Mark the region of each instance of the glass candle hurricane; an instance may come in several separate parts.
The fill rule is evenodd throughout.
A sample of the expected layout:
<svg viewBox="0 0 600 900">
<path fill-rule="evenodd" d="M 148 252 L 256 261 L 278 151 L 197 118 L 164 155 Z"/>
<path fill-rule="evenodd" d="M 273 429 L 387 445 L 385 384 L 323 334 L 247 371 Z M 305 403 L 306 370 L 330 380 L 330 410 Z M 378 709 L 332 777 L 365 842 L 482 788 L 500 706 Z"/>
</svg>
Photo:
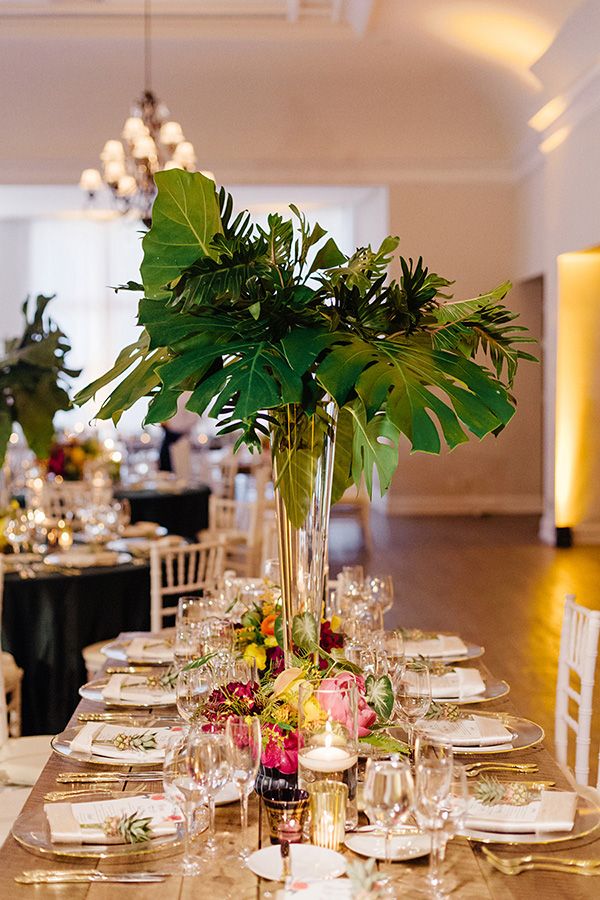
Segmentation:
<svg viewBox="0 0 600 900">
<path fill-rule="evenodd" d="M 326 679 L 316 686 L 306 682 L 300 685 L 298 700 L 299 705 L 298 736 L 298 787 L 310 790 L 314 783 L 324 781 L 337 781 L 346 784 L 348 791 L 346 814 L 346 826 L 353 829 L 357 823 L 358 718 L 358 689 L 353 679 Z"/>
</svg>

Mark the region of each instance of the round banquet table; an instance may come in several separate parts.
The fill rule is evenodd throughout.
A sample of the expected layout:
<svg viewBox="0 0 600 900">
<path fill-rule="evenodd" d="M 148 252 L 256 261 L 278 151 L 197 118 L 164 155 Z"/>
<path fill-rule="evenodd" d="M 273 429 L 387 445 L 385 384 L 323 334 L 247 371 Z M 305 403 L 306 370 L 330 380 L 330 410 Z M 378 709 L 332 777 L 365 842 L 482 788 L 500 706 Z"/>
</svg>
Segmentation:
<svg viewBox="0 0 600 900">
<path fill-rule="evenodd" d="M 23 670 L 22 735 L 57 733 L 63 730 L 78 700 L 78 689 L 87 679 L 81 650 L 89 644 L 116 636 L 122 631 L 148 630 L 150 622 L 150 578 L 148 564 L 126 564 L 118 566 L 86 569 L 75 575 L 51 574 L 25 579 L 11 573 L 5 575 L 2 623 L 2 648 L 13 654 L 17 663 Z"/>
<path fill-rule="evenodd" d="M 115 498 L 120 499 L 127 499 L 131 506 L 131 522 L 146 521 L 156 522 L 166 528 L 170 533 L 183 536 L 192 541 L 196 540 L 198 531 L 208 528 L 208 499 L 211 492 L 207 485 L 199 485 L 174 492 L 151 490 L 140 490 L 124 487 L 115 489 Z"/>
</svg>

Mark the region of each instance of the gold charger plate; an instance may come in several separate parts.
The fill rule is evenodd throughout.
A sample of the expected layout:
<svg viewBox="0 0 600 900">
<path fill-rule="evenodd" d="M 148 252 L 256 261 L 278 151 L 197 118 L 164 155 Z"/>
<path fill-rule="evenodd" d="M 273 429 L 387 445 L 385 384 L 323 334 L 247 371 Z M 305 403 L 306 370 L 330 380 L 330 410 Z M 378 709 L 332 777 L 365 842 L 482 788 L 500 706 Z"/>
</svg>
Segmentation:
<svg viewBox="0 0 600 900">
<path fill-rule="evenodd" d="M 167 707 L 175 708 L 176 703 L 167 699 L 170 692 L 173 696 L 173 691 L 156 692 L 156 699 L 146 703 L 138 701 L 129 700 L 125 698 L 107 700 L 102 696 L 102 692 L 109 682 L 109 677 L 105 677 L 86 683 L 79 688 L 79 694 L 84 699 L 111 707 L 117 707 L 125 709 L 149 709 L 160 708 L 161 710 Z M 140 673 L 138 677 L 142 682 L 148 673 Z M 134 672 L 130 674 L 132 678 L 136 677 Z"/>
<path fill-rule="evenodd" d="M 176 854 L 183 848 L 183 835 L 181 827 L 176 834 L 154 838 L 143 844 L 56 844 L 51 841 L 50 830 L 43 805 L 37 805 L 32 809 L 20 814 L 12 828 L 12 835 L 17 842 L 31 853 L 42 857 L 66 860 L 99 859 L 122 863 L 155 859 Z M 123 798 L 123 792 L 114 791 L 110 797 L 91 792 L 85 795 L 77 794 L 75 802 L 98 802 L 102 800 Z M 141 793 L 139 797 L 150 796 Z"/>
<path fill-rule="evenodd" d="M 472 714 L 482 717 L 497 719 L 508 729 L 512 732 L 514 736 L 511 745 L 501 744 L 482 746 L 453 746 L 453 753 L 462 757 L 508 754 L 525 750 L 535 746 L 541 742 L 545 736 L 544 728 L 530 720 L 500 712 L 494 713 L 474 710 Z M 388 732 L 394 737 L 405 740 L 393 732 L 400 731 L 405 735 L 404 731 L 400 725 L 398 728 L 387 728 Z M 442 734 L 439 739 L 443 739 Z"/>
<path fill-rule="evenodd" d="M 125 639 L 115 640 L 106 644 L 101 648 L 100 652 L 109 659 L 115 660 L 125 664 L 152 666 L 168 666 L 172 664 L 174 660 L 174 652 L 171 656 L 171 659 L 144 656 L 143 658 L 130 657 L 128 653 L 128 649 L 133 637 Z M 162 636 L 148 633 L 147 637 L 150 643 L 153 639 L 160 640 Z"/>
<path fill-rule="evenodd" d="M 148 768 L 156 770 L 162 769 L 162 760 L 145 761 L 135 762 L 114 758 L 102 757 L 94 754 L 90 755 L 77 751 L 71 752 L 70 743 L 84 725 L 76 726 L 68 728 L 63 732 L 53 737 L 51 741 L 52 750 L 58 755 L 70 761 L 120 770 L 125 769 L 135 770 Z M 96 724 L 119 725 L 115 722 L 105 722 Z M 149 726 L 154 729 L 167 726 Z M 176 727 L 181 728 L 181 724 Z"/>
<path fill-rule="evenodd" d="M 494 701 L 503 698 L 509 694 L 510 690 L 510 686 L 506 681 L 497 679 L 492 677 L 488 678 L 483 676 L 486 688 L 483 693 L 461 699 L 449 697 L 433 697 L 435 703 L 445 703 L 462 706 L 467 705 L 482 704 Z"/>
<path fill-rule="evenodd" d="M 548 832 L 544 834 L 525 833 L 519 834 L 499 832 L 479 831 L 466 828 L 461 831 L 458 836 L 474 842 L 485 844 L 499 844 L 513 846 L 531 845 L 536 846 L 570 842 L 589 836 L 600 828 L 600 805 L 590 792 L 588 796 L 578 792 L 576 815 L 573 829 L 569 832 Z"/>
</svg>

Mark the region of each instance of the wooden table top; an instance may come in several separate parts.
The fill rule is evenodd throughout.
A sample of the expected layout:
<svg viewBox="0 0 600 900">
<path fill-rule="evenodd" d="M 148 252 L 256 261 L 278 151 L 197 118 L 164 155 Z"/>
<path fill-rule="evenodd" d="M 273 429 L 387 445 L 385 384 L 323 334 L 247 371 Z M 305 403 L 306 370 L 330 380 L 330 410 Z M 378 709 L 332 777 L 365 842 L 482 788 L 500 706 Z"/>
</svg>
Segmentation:
<svg viewBox="0 0 600 900">
<path fill-rule="evenodd" d="M 0 898 L 55 897 L 64 900 L 121 900 L 135 895 L 136 900 L 223 900 L 256 900 L 276 896 L 277 886 L 271 882 L 263 882 L 230 858 L 240 848 L 239 804 L 235 803 L 217 808 L 216 825 L 222 853 L 199 877 L 185 878 L 175 875 L 160 884 L 148 885 L 91 884 L 41 885 L 36 887 L 15 884 L 14 877 L 27 869 L 72 869 L 96 867 L 93 860 L 71 864 L 60 860 L 46 859 L 29 853 L 10 836 L 0 850 Z M 519 900 L 535 896 L 549 900 L 569 898 L 584 900 L 599 897 L 600 878 L 542 872 L 530 872 L 515 876 L 506 876 L 493 869 L 483 856 L 477 843 L 455 838 L 449 843 L 443 872 L 457 885 L 451 895 L 466 900 Z M 24 814 L 42 805 L 45 792 L 69 787 L 55 783 L 58 773 L 66 770 L 99 771 L 98 767 L 77 764 L 53 754 L 33 789 L 24 809 Z M 566 778 L 543 744 L 503 758 L 513 761 L 535 762 L 540 769 L 532 778 L 554 780 L 559 788 L 569 789 Z M 600 831 L 576 841 L 536 848 L 550 857 L 567 855 L 573 858 L 600 859 Z M 427 857 L 410 863 L 396 863 L 391 867 L 394 878 L 400 878 L 399 895 L 409 898 L 414 890 L 423 888 L 428 861 Z M 256 847 L 269 842 L 268 836 L 261 838 L 259 798 L 252 797 L 250 809 L 250 823 Z M 484 710 L 515 713 L 512 701 L 506 699 L 483 705 Z M 171 857 L 142 864 L 145 870 L 168 871 Z M 497 846 L 493 849 L 506 856 L 528 853 L 530 846 L 511 848 Z M 97 709 L 97 704 L 81 701 L 70 724 L 75 724 L 78 711 Z M 126 871 L 128 867 L 99 862 L 98 870 Z M 199 852 L 203 841 L 201 834 L 197 839 Z M 149 784 L 149 790 L 157 789 L 154 782 Z"/>
</svg>

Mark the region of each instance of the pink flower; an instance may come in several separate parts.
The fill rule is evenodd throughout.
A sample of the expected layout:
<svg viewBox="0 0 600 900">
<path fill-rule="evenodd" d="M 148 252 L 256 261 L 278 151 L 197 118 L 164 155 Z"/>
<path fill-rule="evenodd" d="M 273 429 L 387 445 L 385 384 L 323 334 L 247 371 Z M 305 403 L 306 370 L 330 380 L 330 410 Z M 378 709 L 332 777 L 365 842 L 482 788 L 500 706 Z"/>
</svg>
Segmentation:
<svg viewBox="0 0 600 900">
<path fill-rule="evenodd" d="M 296 731 L 286 732 L 277 724 L 265 724 L 263 728 L 263 734 L 266 739 L 266 743 L 262 752 L 261 761 L 264 766 L 277 769 L 283 774 L 292 774 L 297 771 L 298 751 L 298 737 Z"/>
<path fill-rule="evenodd" d="M 352 727 L 352 715 L 349 698 L 344 691 L 352 684 L 356 683 L 358 694 L 358 737 L 364 737 L 370 733 L 371 726 L 375 723 L 377 716 L 374 710 L 370 708 L 365 699 L 365 685 L 363 677 L 349 672 L 344 672 L 332 678 L 323 679 L 316 693 L 317 700 L 333 720 L 345 726 L 350 731 Z"/>
</svg>

